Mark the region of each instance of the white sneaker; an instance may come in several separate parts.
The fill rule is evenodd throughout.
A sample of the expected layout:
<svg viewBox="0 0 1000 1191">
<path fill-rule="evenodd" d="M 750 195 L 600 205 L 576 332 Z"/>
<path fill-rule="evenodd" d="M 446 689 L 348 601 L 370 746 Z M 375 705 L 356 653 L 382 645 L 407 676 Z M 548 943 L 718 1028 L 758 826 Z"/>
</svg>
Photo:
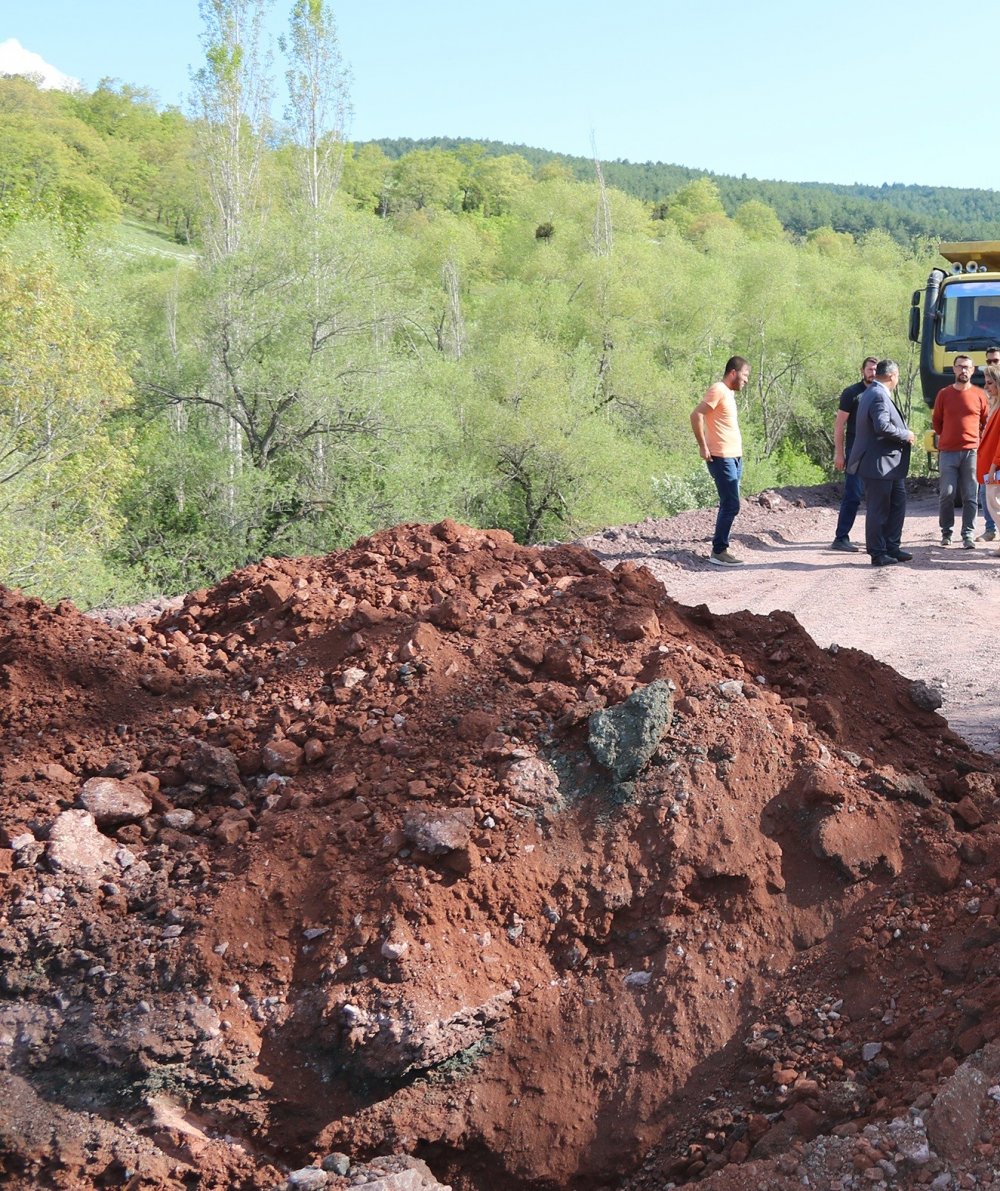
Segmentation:
<svg viewBox="0 0 1000 1191">
<path fill-rule="evenodd" d="M 744 560 L 738 558 L 731 553 L 727 548 L 720 552 L 711 554 L 710 558 L 710 562 L 716 565 L 725 566 L 744 565 Z"/>
</svg>

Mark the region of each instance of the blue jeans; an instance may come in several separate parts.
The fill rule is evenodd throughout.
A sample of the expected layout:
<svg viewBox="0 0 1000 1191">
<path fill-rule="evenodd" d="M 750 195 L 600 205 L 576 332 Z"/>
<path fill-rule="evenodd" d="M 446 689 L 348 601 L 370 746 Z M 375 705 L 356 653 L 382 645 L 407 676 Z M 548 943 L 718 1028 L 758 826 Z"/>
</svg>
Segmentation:
<svg viewBox="0 0 1000 1191">
<path fill-rule="evenodd" d="M 863 493 L 863 483 L 859 475 L 844 472 L 844 492 L 841 504 L 835 535 L 835 539 L 848 539 L 859 509 Z"/>
<path fill-rule="evenodd" d="M 717 554 L 727 549 L 730 543 L 730 533 L 732 525 L 741 508 L 739 487 L 743 471 L 742 458 L 714 457 L 706 463 L 718 491 L 720 503 L 712 546 L 712 553 Z"/>
<path fill-rule="evenodd" d="M 979 503 L 983 512 L 985 521 L 985 528 L 987 532 L 995 532 L 996 528 L 995 520 L 991 517 L 986 496 L 986 488 L 985 484 L 979 484 Z"/>
</svg>

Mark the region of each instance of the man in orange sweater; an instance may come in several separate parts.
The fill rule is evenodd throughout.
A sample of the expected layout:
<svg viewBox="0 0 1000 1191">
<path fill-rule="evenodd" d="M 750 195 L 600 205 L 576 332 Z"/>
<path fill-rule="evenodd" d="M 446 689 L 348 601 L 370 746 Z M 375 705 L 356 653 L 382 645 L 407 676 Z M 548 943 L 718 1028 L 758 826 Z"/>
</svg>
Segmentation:
<svg viewBox="0 0 1000 1191">
<path fill-rule="evenodd" d="M 982 432 L 988 417 L 988 405 L 986 393 L 971 383 L 974 366 L 969 356 L 958 355 L 953 362 L 955 382 L 938 393 L 932 415 L 933 428 L 938 437 L 939 461 L 939 523 L 941 531 L 941 547 L 951 545 L 955 514 L 956 491 L 962 500 L 962 543 L 967 550 L 975 548 L 974 530 L 977 505 L 976 454 Z"/>
</svg>

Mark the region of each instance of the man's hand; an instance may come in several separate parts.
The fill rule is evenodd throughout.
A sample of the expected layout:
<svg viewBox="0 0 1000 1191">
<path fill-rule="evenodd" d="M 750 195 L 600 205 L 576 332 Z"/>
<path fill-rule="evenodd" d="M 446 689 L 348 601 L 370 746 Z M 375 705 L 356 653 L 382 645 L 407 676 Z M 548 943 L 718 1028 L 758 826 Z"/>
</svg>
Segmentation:
<svg viewBox="0 0 1000 1191">
<path fill-rule="evenodd" d="M 839 471 L 844 471 L 846 464 L 844 453 L 837 453 L 834 460 L 835 468 Z"/>
<path fill-rule="evenodd" d="M 700 448 L 701 457 L 707 462 L 711 461 L 713 456 L 707 445 Z"/>
<path fill-rule="evenodd" d="M 911 431 L 908 436 L 908 444 L 912 446 L 915 441 L 915 434 Z"/>
</svg>

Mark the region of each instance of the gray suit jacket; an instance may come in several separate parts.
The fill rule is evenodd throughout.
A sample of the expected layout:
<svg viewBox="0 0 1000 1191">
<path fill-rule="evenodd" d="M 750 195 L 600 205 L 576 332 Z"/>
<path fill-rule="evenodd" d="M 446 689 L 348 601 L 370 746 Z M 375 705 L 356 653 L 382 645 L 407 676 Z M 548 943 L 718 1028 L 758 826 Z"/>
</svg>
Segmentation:
<svg viewBox="0 0 1000 1191">
<path fill-rule="evenodd" d="M 910 432 L 901 413 L 893 401 L 891 391 L 876 379 L 861 396 L 858 408 L 855 440 L 847 466 L 848 473 L 859 475 L 864 480 L 892 479 L 905 477 L 909 468 L 911 449 L 908 439 Z"/>
</svg>

